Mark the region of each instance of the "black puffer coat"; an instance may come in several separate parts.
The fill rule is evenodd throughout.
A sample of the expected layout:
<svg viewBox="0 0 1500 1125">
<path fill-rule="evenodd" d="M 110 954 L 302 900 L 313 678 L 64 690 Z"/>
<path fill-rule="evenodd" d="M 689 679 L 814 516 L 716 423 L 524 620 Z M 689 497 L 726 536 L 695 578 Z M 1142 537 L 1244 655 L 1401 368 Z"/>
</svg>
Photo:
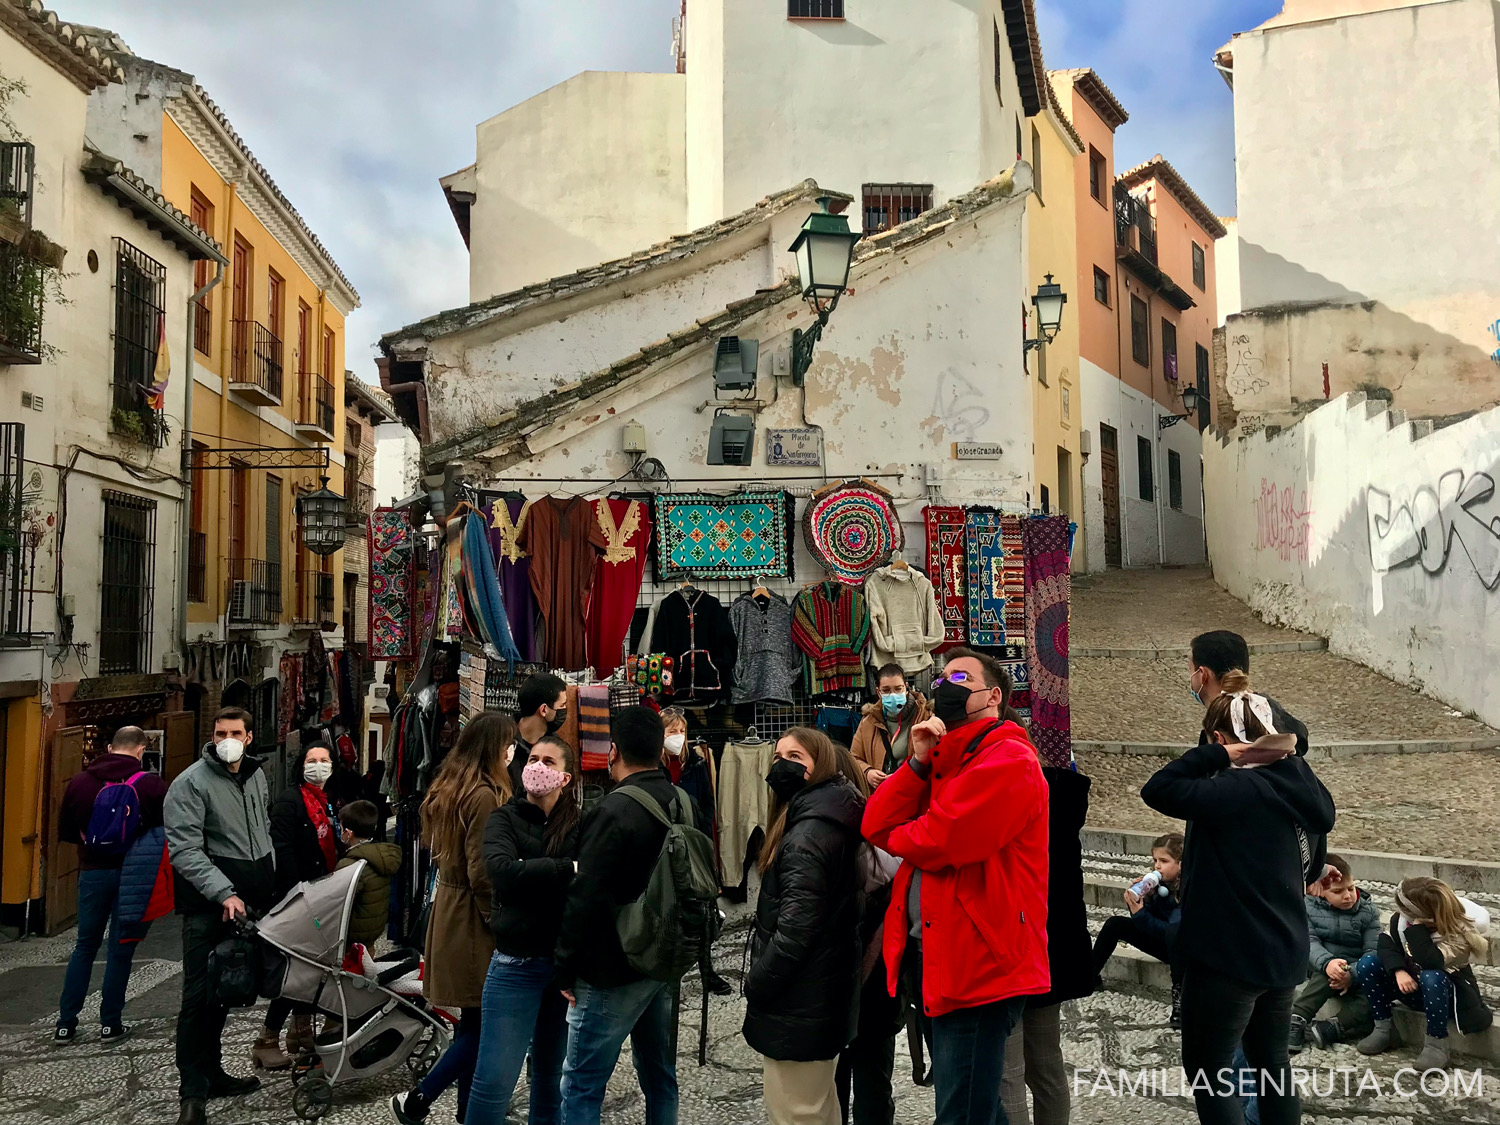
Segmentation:
<svg viewBox="0 0 1500 1125">
<path fill-rule="evenodd" d="M 751 950 L 751 965 L 744 984 L 748 1008 L 742 1031 L 748 1044 L 761 1054 L 776 1060 L 805 1062 L 833 1059 L 853 1039 L 857 1025 L 861 949 L 858 932 L 860 909 L 856 862 L 864 800 L 841 776 L 803 790 L 788 805 L 786 826 L 775 860 L 765 874 L 758 901 Z"/>
<path fill-rule="evenodd" d="M 492 813 L 486 825 L 483 846 L 484 860 L 492 887 L 491 928 L 497 951 L 515 957 L 552 957 L 579 849 L 579 826 L 576 820 L 558 855 L 548 855 L 545 835 L 547 816 L 522 793 Z"/>
</svg>

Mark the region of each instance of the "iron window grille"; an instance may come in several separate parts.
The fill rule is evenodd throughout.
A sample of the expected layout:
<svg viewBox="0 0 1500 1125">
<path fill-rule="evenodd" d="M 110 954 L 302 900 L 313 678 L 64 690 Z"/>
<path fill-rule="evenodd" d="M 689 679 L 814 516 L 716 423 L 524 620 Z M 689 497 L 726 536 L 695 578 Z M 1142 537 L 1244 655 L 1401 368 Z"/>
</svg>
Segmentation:
<svg viewBox="0 0 1500 1125">
<path fill-rule="evenodd" d="M 898 183 L 894 184 L 866 184 L 863 188 L 863 230 L 867 235 L 890 229 L 915 218 L 933 206 L 933 184 Z"/>
<path fill-rule="evenodd" d="M 190 601 L 201 603 L 206 601 L 206 579 L 207 567 L 206 532 L 198 531 L 189 531 L 189 554 L 188 587 Z"/>
<path fill-rule="evenodd" d="M 152 406 L 153 388 L 165 314 L 165 266 L 125 240 L 116 237 L 116 258 L 114 364 L 111 427 L 115 432 L 158 448 L 166 443 L 166 430 L 162 413 Z"/>
<path fill-rule="evenodd" d="M 0 625 L 6 638 L 26 637 L 31 631 L 32 590 L 37 548 L 42 536 L 27 532 L 24 517 L 26 505 L 38 499 L 36 495 L 28 495 L 24 482 L 25 454 L 25 426 L 21 423 L 0 423 Z"/>
<path fill-rule="evenodd" d="M 281 564 L 258 559 L 242 558 L 231 558 L 227 560 L 228 578 L 228 623 L 234 627 L 255 626 L 274 626 L 280 622 L 282 610 Z"/>
<path fill-rule="evenodd" d="M 10 213 L 27 229 L 31 228 L 34 190 L 35 149 L 31 143 L 22 141 L 0 142 L 0 214 Z"/>
<path fill-rule="evenodd" d="M 788 18 L 797 19 L 844 19 L 844 0 L 788 0 Z"/>
<path fill-rule="evenodd" d="M 335 596 L 335 577 L 334 573 L 315 570 L 304 570 L 300 584 L 296 620 L 300 623 L 320 625 L 335 624 L 334 612 Z"/>
<path fill-rule="evenodd" d="M 0 239 L 0 364 L 40 364 L 42 357 L 42 330 L 45 299 L 46 268 L 9 242 Z"/>
<path fill-rule="evenodd" d="M 157 502 L 133 494 L 110 490 L 103 490 L 104 521 L 99 654 L 100 675 L 144 673 L 149 665 L 152 645 L 156 522 Z"/>
</svg>

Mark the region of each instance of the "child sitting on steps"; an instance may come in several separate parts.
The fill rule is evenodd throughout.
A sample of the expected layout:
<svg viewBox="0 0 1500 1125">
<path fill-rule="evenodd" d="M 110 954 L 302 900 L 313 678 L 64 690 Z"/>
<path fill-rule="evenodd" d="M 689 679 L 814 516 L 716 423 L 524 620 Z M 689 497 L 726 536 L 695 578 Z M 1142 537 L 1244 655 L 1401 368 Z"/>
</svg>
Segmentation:
<svg viewBox="0 0 1500 1125">
<path fill-rule="evenodd" d="M 1375 1021 L 1374 1030 L 1356 1045 L 1363 1055 L 1377 1055 L 1401 1045 L 1393 1023 L 1392 1000 L 1398 998 L 1409 1008 L 1426 1011 L 1427 1023 L 1423 1049 L 1414 1065 L 1419 1072 L 1448 1066 L 1449 1016 L 1456 1011 L 1459 1030 L 1470 1034 L 1485 1031 L 1493 1020 L 1478 990 L 1470 963 L 1485 956 L 1488 944 L 1483 934 L 1488 928 L 1488 911 L 1469 900 L 1460 899 L 1446 883 L 1428 876 L 1403 879 L 1396 896 L 1398 912 L 1391 916 L 1388 932 L 1379 935 L 1376 951 L 1362 957 L 1354 968 L 1355 977 L 1369 998 Z"/>
<path fill-rule="evenodd" d="M 1349 864 L 1342 856 L 1328 854 L 1326 863 L 1337 873 L 1317 885 L 1305 900 L 1310 934 L 1309 975 L 1293 1001 L 1290 1052 L 1299 1053 L 1309 1038 L 1317 1048 L 1327 1048 L 1343 1039 L 1361 1039 L 1373 1029 L 1369 1000 L 1354 977 L 1354 965 L 1366 954 L 1374 953 L 1381 928 L 1379 913 L 1368 893 L 1357 887 Z M 1339 1013 L 1331 1019 L 1315 1020 L 1318 1010 L 1333 996 L 1342 999 Z"/>
<path fill-rule="evenodd" d="M 1170 833 L 1154 839 L 1152 847 L 1153 870 L 1160 880 L 1160 884 L 1141 897 L 1127 889 L 1123 896 L 1130 915 L 1110 917 L 1102 926 L 1093 951 L 1095 971 L 1100 974 L 1119 942 L 1123 941 L 1161 961 L 1170 963 L 1170 947 L 1181 913 L 1177 896 L 1185 837 L 1179 833 Z M 1175 968 L 1173 974 L 1171 1027 L 1180 1023 L 1180 984 Z"/>
</svg>

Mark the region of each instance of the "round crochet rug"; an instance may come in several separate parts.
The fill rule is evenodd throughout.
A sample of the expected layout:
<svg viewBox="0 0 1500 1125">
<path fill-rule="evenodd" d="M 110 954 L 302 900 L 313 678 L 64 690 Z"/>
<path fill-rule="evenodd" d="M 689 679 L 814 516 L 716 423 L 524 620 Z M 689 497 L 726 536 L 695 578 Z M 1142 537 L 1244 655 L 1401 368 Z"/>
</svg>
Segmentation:
<svg viewBox="0 0 1500 1125">
<path fill-rule="evenodd" d="M 862 483 L 845 485 L 810 501 L 803 520 L 804 538 L 809 551 L 837 580 L 850 585 L 859 585 L 878 568 L 887 563 L 892 552 L 904 548 L 904 532 L 889 495 L 881 489 Z"/>
</svg>

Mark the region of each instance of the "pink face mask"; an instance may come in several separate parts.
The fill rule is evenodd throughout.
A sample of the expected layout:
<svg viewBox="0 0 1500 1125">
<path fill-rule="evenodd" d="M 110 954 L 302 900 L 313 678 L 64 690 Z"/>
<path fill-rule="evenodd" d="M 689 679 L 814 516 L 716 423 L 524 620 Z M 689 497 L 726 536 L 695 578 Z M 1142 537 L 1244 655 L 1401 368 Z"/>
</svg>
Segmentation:
<svg viewBox="0 0 1500 1125">
<path fill-rule="evenodd" d="M 568 774 L 554 770 L 543 761 L 529 762 L 524 768 L 522 774 L 522 782 L 527 792 L 534 796 L 544 796 L 562 788 L 568 782 Z"/>
</svg>

